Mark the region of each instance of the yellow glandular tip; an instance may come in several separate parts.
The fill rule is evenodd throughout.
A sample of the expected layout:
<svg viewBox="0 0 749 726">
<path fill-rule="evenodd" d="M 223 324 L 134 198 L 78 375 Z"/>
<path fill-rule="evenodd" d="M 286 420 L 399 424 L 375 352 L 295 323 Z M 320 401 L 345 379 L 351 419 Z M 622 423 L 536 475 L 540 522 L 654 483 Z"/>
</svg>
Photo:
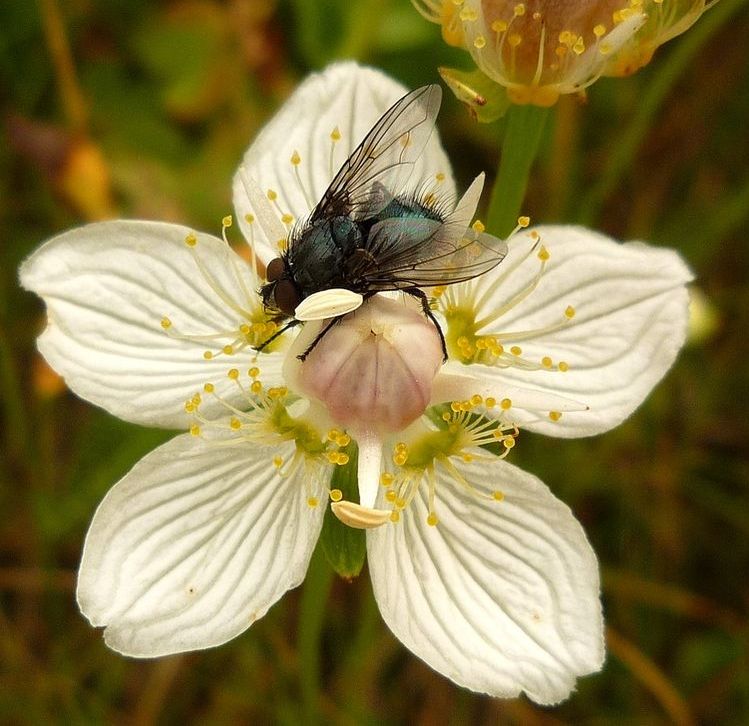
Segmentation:
<svg viewBox="0 0 749 726">
<path fill-rule="evenodd" d="M 343 495 L 341 490 L 339 489 L 334 489 L 330 491 L 330 497 L 333 502 L 338 502 L 342 500 Z"/>
<path fill-rule="evenodd" d="M 200 426 L 196 425 L 198 424 L 192 424 L 189 430 L 191 435 L 196 437 L 200 435 L 201 431 Z"/>
<path fill-rule="evenodd" d="M 161 327 L 165 330 L 169 329 L 172 325 L 172 324 L 171 320 L 167 317 L 163 317 L 161 321 Z"/>
<path fill-rule="evenodd" d="M 307 499 L 307 503 L 309 507 L 313 508 L 318 507 L 316 506 L 320 503 L 316 497 L 310 497 Z"/>
<path fill-rule="evenodd" d="M 549 419 L 554 422 L 556 422 L 560 420 L 562 416 L 562 413 L 558 411 L 550 411 L 549 414 Z"/>
<path fill-rule="evenodd" d="M 215 389 L 215 386 L 211 383 L 205 383 L 203 387 L 204 392 L 209 393 L 213 393 Z"/>
<path fill-rule="evenodd" d="M 248 213 L 244 215 L 244 217 L 245 221 L 249 224 L 253 223 L 255 219 L 254 215 Z"/>
<path fill-rule="evenodd" d="M 232 226 L 233 222 L 233 218 L 232 215 L 227 215 L 223 217 L 222 221 L 222 225 L 224 228 L 228 228 Z"/>
<path fill-rule="evenodd" d="M 427 518 L 426 521 L 429 526 L 435 526 L 439 523 L 439 519 L 435 513 L 430 513 Z"/>
<path fill-rule="evenodd" d="M 191 233 L 186 236 L 184 241 L 187 246 L 190 247 L 195 247 L 197 243 L 197 237 L 192 233 Z"/>
<path fill-rule="evenodd" d="M 493 499 L 497 501 L 501 501 L 504 500 L 504 493 L 498 490 L 495 490 L 492 494 Z"/>
</svg>

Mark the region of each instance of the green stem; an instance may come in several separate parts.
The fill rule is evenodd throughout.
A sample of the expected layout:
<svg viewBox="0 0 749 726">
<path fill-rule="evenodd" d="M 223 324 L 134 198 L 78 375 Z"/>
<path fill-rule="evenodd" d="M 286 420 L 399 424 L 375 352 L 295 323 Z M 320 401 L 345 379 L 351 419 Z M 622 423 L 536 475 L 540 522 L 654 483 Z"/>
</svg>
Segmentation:
<svg viewBox="0 0 749 726">
<path fill-rule="evenodd" d="M 300 680 L 304 718 L 303 722 L 307 725 L 312 726 L 320 722 L 320 642 L 329 594 L 334 574 L 319 546 L 313 555 L 306 577 L 300 605 L 300 616 L 298 630 L 298 640 Z"/>
<path fill-rule="evenodd" d="M 631 166 L 632 162 L 651 126 L 654 118 L 672 89 L 683 73 L 692 63 L 696 55 L 718 29 L 746 4 L 746 0 L 724 0 L 708 12 L 683 38 L 644 86 L 642 95 L 638 98 L 637 109 L 623 134 L 619 135 L 615 144 L 611 144 L 611 154 L 606 166 L 595 185 L 581 203 L 578 218 L 579 223 L 590 226 L 594 224 L 600 213 L 601 208 Z"/>
<path fill-rule="evenodd" d="M 498 174 L 493 189 L 487 219 L 487 227 L 490 232 L 503 238 L 509 235 L 516 225 L 524 198 L 531 168 L 539 149 L 546 121 L 549 115 L 549 109 L 530 105 L 515 105 L 510 107 L 507 113 Z"/>
</svg>

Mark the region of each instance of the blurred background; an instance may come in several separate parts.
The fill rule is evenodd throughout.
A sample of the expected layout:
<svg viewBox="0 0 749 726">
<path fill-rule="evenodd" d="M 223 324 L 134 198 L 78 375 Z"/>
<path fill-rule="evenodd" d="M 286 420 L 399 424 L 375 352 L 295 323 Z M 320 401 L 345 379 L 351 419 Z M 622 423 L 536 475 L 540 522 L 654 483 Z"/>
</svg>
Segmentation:
<svg viewBox="0 0 749 726">
<path fill-rule="evenodd" d="M 424 21 L 406 0 L 1 0 L 0 19 L 0 724 L 288 723 L 375 724 L 748 724 L 749 720 L 749 262 L 747 243 L 749 211 L 749 2 L 723 0 L 684 35 L 660 49 L 649 67 L 625 80 L 601 80 L 583 98 L 563 97 L 551 117 L 523 211 L 539 222 L 582 222 L 621 239 L 640 238 L 679 249 L 697 273 L 692 340 L 664 382 L 626 424 L 605 436 L 576 442 L 523 435 L 512 460 L 542 478 L 577 513 L 601 561 L 609 654 L 604 671 L 580 681 L 577 694 L 559 708 L 542 709 L 525 700 L 500 701 L 466 692 L 435 673 L 399 645 L 380 620 L 365 571 L 351 583 L 332 577 L 320 558 L 307 586 L 290 593 L 243 636 L 218 649 L 151 661 L 128 660 L 111 652 L 78 612 L 74 598 L 75 573 L 89 519 L 106 490 L 143 455 L 172 434 L 125 424 L 75 398 L 35 352 L 34 339 L 45 323 L 42 303 L 17 287 L 16 270 L 23 257 L 48 237 L 86 221 L 119 216 L 177 221 L 215 233 L 231 207 L 230 180 L 246 145 L 302 77 L 334 59 L 352 57 L 382 68 L 411 87 L 438 80 L 437 65 L 472 67 L 468 55 L 443 45 L 438 27 Z M 482 168 L 494 176 L 501 123 L 478 126 L 448 92 L 438 123 L 461 187 Z"/>
</svg>

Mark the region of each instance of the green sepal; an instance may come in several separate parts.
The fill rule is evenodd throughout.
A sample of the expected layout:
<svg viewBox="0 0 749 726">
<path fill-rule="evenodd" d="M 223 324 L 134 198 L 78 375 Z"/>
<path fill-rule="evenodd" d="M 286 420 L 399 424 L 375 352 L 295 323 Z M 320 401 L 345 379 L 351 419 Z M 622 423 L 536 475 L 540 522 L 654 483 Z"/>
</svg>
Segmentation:
<svg viewBox="0 0 749 726">
<path fill-rule="evenodd" d="M 366 556 L 366 540 L 364 531 L 347 526 L 337 519 L 328 505 L 325 515 L 320 540 L 326 558 L 337 574 L 343 578 L 349 580 L 360 575 Z M 359 502 L 357 471 L 358 448 L 353 440 L 343 450 L 349 457 L 348 464 L 341 466 L 336 464 L 331 479 L 330 490 L 340 489 L 344 500 Z"/>
<path fill-rule="evenodd" d="M 459 101 L 466 105 L 471 116 L 480 123 L 490 123 L 503 117 L 510 105 L 506 89 L 490 79 L 480 70 L 468 71 L 444 67 L 437 68 L 442 78 Z"/>
</svg>

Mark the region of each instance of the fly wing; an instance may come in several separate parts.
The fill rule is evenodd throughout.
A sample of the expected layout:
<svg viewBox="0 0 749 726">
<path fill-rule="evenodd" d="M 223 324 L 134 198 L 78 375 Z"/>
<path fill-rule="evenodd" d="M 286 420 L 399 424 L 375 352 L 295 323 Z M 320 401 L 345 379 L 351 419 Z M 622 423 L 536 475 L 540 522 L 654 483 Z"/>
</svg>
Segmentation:
<svg viewBox="0 0 749 726">
<path fill-rule="evenodd" d="M 454 227 L 450 223 L 429 219 L 386 219 L 376 224 L 370 232 L 367 245 L 369 264 L 359 272 L 369 291 L 400 290 L 413 287 L 428 287 L 445 285 L 466 281 L 483 274 L 499 264 L 507 253 L 507 243 L 491 235 L 469 228 L 461 230 L 456 237 Z"/>
<path fill-rule="evenodd" d="M 441 101 L 441 88 L 433 84 L 416 89 L 403 97 L 384 113 L 339 170 L 321 200 L 312 212 L 312 219 L 334 216 L 347 216 L 357 219 L 374 216 L 385 207 L 407 182 L 415 162 L 421 155 L 432 132 Z"/>
</svg>

